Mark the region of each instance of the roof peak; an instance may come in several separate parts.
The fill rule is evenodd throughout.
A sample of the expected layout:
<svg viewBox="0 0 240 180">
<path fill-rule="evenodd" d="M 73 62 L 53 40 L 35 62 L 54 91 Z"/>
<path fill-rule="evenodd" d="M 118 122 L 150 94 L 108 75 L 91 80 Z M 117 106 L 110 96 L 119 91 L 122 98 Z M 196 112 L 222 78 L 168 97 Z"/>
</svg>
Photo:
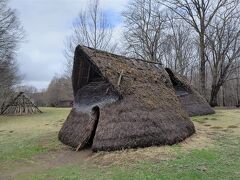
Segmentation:
<svg viewBox="0 0 240 180">
<path fill-rule="evenodd" d="M 117 58 L 119 58 L 127 60 L 131 60 L 141 62 L 143 62 L 147 64 L 151 64 L 162 65 L 162 64 L 163 63 L 159 62 L 150 61 L 138 58 L 128 57 L 123 55 L 115 54 L 111 52 L 106 51 L 98 49 L 95 49 L 95 48 L 83 45 L 78 45 L 77 48 L 81 48 L 84 51 L 85 48 L 90 49 L 92 51 L 94 51 L 94 53 L 100 53 L 106 55 Z"/>
</svg>

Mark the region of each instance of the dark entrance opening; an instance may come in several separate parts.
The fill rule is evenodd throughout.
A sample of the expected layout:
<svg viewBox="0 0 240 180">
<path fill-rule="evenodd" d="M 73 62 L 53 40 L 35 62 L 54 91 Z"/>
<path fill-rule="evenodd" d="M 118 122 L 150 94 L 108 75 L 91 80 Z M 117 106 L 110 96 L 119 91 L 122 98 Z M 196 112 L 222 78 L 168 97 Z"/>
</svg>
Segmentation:
<svg viewBox="0 0 240 180">
<path fill-rule="evenodd" d="M 93 128 L 89 139 L 86 145 L 86 147 L 90 147 L 89 148 L 92 146 L 93 142 L 96 132 L 97 127 L 99 120 L 100 114 L 100 110 L 98 106 L 96 106 L 92 108 L 91 117 L 91 121 L 95 122 L 93 124 Z"/>
<path fill-rule="evenodd" d="M 179 82 L 174 78 L 174 75 L 171 69 L 169 68 L 165 68 L 166 72 L 167 72 L 174 87 L 174 88 L 178 86 L 179 86 Z"/>
<path fill-rule="evenodd" d="M 165 69 L 169 76 L 175 90 L 176 95 L 182 97 L 180 96 L 185 96 L 191 93 L 191 90 L 182 83 L 174 74 L 170 68 L 165 68 Z"/>
</svg>

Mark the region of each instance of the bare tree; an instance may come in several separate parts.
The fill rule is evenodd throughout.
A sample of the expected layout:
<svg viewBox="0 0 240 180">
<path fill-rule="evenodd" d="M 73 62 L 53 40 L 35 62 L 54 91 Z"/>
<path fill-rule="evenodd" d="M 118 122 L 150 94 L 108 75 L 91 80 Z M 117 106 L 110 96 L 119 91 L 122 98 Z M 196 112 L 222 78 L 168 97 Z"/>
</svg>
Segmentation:
<svg viewBox="0 0 240 180">
<path fill-rule="evenodd" d="M 73 94 L 71 89 L 68 89 L 69 86 L 70 88 L 71 81 L 70 81 L 64 77 L 59 77 L 55 76 L 51 81 L 45 93 L 46 93 L 47 100 L 47 104 L 51 106 L 55 106 L 59 101 L 64 100 L 72 100 L 73 98 Z"/>
<path fill-rule="evenodd" d="M 27 95 L 31 96 L 33 94 L 37 93 L 38 91 L 36 87 L 32 86 L 24 85 L 19 85 L 21 86 L 17 86 L 15 89 L 15 90 L 17 93 L 22 92 L 23 92 Z"/>
<path fill-rule="evenodd" d="M 10 99 L 13 94 L 14 89 L 14 85 L 18 84 L 20 79 L 20 77 L 18 74 L 18 69 L 15 60 L 9 57 L 8 58 L 7 60 L 2 60 L 0 63 L 0 106 L 6 101 Z"/>
<path fill-rule="evenodd" d="M 236 69 L 235 73 L 236 79 L 236 95 L 237 101 L 236 106 L 239 107 L 240 107 L 240 63 L 239 61 L 237 65 L 239 67 L 237 68 Z"/>
<path fill-rule="evenodd" d="M 112 42 L 113 28 L 103 11 L 100 7 L 100 3 L 99 0 L 90 0 L 88 6 L 85 10 L 81 10 L 78 17 L 77 18 L 74 22 L 73 25 L 73 33 L 68 38 L 67 36 L 65 51 L 65 57 L 66 57 L 68 61 L 66 66 L 72 68 L 72 63 L 74 51 L 77 45 L 83 45 L 97 49 L 110 51 L 113 52 L 115 51 L 117 44 Z M 68 68 L 67 71 L 69 71 Z"/>
<path fill-rule="evenodd" d="M 233 98 L 232 97 L 233 101 L 232 103 L 231 99 L 229 103 L 229 98 L 224 98 L 227 99 L 227 105 L 228 107 L 231 102 L 231 106 L 235 106 L 236 104 L 236 107 L 240 107 L 240 60 L 237 60 L 236 64 L 235 62 L 232 69 L 233 73 L 229 75 L 229 77 L 224 84 L 224 85 L 227 84 L 227 90 L 226 90 L 229 97 L 229 94 L 232 94 Z M 217 101 L 218 103 L 219 106 L 219 101 Z M 229 88 L 233 87 L 232 88 L 232 89 Z"/>
<path fill-rule="evenodd" d="M 6 97 L 7 98 L 16 83 L 19 82 L 19 78 L 17 69 L 17 65 L 15 60 L 15 56 L 14 56 L 17 49 L 18 43 L 22 40 L 24 36 L 24 32 L 19 20 L 17 17 L 16 12 L 12 9 L 7 6 L 8 1 L 6 0 L 0 0 L 0 106 Z"/>
<path fill-rule="evenodd" d="M 214 19 L 212 23 L 209 27 L 206 33 L 206 40 L 207 44 L 206 51 L 206 59 L 209 63 L 211 69 L 212 77 L 212 81 L 210 103 L 213 107 L 217 105 L 217 95 L 221 87 L 226 81 L 236 67 L 237 61 L 239 61 L 240 55 L 240 13 L 238 13 L 239 5 L 238 1 L 235 1 L 230 7 L 226 7 L 223 12 L 217 14 L 217 18 Z"/>
<path fill-rule="evenodd" d="M 235 0 L 157 0 L 162 4 L 163 4 L 185 21 L 195 30 L 199 37 L 199 41 L 200 63 L 200 68 L 199 70 L 200 78 L 199 80 L 201 88 L 200 89 L 202 94 L 206 96 L 206 62 L 205 55 L 206 45 L 205 38 L 206 30 L 209 26 L 216 15 L 216 13 L 220 11 L 222 7 L 227 6 L 231 6 L 231 3 Z"/>
<path fill-rule="evenodd" d="M 165 24 L 166 18 L 161 11 L 161 6 L 153 0 L 133 0 L 128 4 L 127 9 L 123 12 L 124 22 L 125 22 L 124 27 L 125 27 L 124 38 L 127 45 L 126 49 L 130 52 L 130 54 L 147 61 L 159 62 L 161 61 L 162 51 L 161 47 L 163 42 Z"/>
<path fill-rule="evenodd" d="M 168 15 L 167 22 L 167 30 L 164 43 L 164 53 L 163 57 L 162 57 L 165 63 L 164 64 L 172 69 L 176 72 L 181 74 L 182 75 L 187 75 L 188 71 L 190 71 L 190 67 L 196 62 L 194 62 L 196 54 L 196 44 L 194 39 L 192 36 L 191 30 L 187 27 L 185 22 L 182 20 L 177 19 L 176 17 L 172 15 Z"/>
</svg>

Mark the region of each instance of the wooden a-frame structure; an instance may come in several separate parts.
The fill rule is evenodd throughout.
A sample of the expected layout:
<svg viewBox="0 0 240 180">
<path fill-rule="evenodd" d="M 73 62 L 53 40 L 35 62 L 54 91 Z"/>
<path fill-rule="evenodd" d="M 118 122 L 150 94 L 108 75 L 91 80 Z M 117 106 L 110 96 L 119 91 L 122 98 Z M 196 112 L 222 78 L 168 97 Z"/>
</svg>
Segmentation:
<svg viewBox="0 0 240 180">
<path fill-rule="evenodd" d="M 34 103 L 24 92 L 20 92 L 13 100 L 1 110 L 0 115 L 25 115 L 29 114 L 42 113 L 39 109 Z"/>
</svg>

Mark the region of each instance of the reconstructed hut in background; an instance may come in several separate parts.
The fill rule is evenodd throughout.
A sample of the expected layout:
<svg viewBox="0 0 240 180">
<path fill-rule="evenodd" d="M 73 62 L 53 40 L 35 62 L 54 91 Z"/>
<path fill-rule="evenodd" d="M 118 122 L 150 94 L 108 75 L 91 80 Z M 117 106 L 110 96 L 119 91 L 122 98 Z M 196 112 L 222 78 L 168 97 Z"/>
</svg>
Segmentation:
<svg viewBox="0 0 240 180">
<path fill-rule="evenodd" d="M 25 94 L 23 93 L 25 92 L 20 92 L 14 99 L 9 102 L 6 106 L 2 107 L 0 114 L 1 115 L 24 115 L 37 113 L 41 113 L 41 112 L 31 99 Z"/>
<path fill-rule="evenodd" d="M 60 100 L 56 103 L 56 107 L 72 107 L 73 105 L 73 101 L 71 100 Z"/>
<path fill-rule="evenodd" d="M 109 151 L 130 148 L 144 147 L 158 145 L 171 145 L 180 142 L 193 134 L 195 129 L 186 112 L 182 109 L 170 79 L 167 73 L 164 69 L 157 68 L 156 64 L 148 63 L 133 59 L 131 59 L 82 46 L 78 46 L 75 51 L 72 79 L 74 95 L 74 102 L 72 110 L 62 127 L 59 133 L 59 140 L 65 144 L 71 146 L 77 150 L 89 146 L 95 151 L 105 150 Z"/>
<path fill-rule="evenodd" d="M 181 103 L 183 110 L 184 108 L 187 113 L 188 111 L 189 116 L 203 115 L 212 114 L 216 112 L 211 108 L 209 104 L 204 97 L 199 94 L 188 82 L 188 81 L 179 75 L 174 74 L 169 68 L 166 68 L 167 73 L 168 73 L 176 93 Z"/>
</svg>

